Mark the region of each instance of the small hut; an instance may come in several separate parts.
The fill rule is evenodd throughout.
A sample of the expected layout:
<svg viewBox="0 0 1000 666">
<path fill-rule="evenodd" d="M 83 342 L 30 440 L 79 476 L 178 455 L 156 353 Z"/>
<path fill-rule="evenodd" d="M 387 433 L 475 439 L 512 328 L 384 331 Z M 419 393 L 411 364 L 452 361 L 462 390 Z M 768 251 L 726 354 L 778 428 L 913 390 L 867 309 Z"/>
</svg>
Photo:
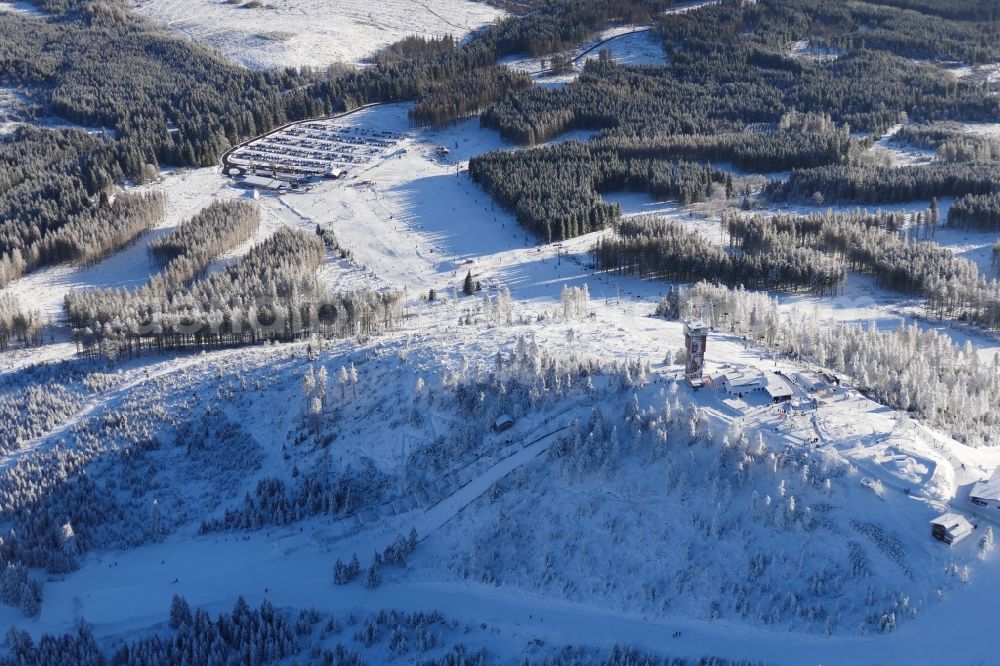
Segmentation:
<svg viewBox="0 0 1000 666">
<path fill-rule="evenodd" d="M 949 546 L 960 541 L 971 534 L 974 528 L 970 522 L 962 516 L 954 513 L 946 513 L 931 521 L 932 527 L 932 534 L 936 539 L 949 545 Z"/>
</svg>

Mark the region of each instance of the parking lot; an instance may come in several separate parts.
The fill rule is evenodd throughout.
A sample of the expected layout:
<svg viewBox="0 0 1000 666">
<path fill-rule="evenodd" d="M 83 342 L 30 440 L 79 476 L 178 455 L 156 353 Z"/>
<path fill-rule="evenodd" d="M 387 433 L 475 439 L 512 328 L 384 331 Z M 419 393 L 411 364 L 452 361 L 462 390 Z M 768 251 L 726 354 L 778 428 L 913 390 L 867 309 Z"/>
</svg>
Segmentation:
<svg viewBox="0 0 1000 666">
<path fill-rule="evenodd" d="M 393 152 L 402 138 L 401 134 L 391 131 L 339 124 L 337 119 L 307 121 L 287 126 L 238 148 L 228 158 L 229 164 L 252 173 L 289 174 L 307 177 L 346 177 L 376 158 Z"/>
</svg>

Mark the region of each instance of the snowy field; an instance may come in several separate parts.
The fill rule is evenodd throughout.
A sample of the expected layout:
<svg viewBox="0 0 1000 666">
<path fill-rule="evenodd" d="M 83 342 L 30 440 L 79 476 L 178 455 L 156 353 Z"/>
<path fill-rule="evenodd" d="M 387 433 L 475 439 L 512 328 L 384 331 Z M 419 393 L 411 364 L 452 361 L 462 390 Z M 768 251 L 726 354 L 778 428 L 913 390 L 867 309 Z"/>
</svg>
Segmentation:
<svg viewBox="0 0 1000 666">
<path fill-rule="evenodd" d="M 0 87 L 0 133 L 10 132 L 14 130 L 22 120 L 24 106 L 27 99 L 15 89 Z"/>
<path fill-rule="evenodd" d="M 641 65 L 666 64 L 666 56 L 661 43 L 656 39 L 651 31 L 646 30 L 627 33 L 612 39 L 602 46 L 600 50 L 606 49 L 614 60 L 625 65 Z M 591 52 L 586 58 L 597 57 L 596 53 Z"/>
<path fill-rule="evenodd" d="M 167 212 L 160 226 L 142 236 L 134 243 L 124 250 L 88 267 L 60 264 L 31 273 L 7 286 L 3 291 L 18 297 L 22 303 L 30 304 L 56 323 L 61 315 L 64 294 L 71 289 L 105 288 L 133 288 L 145 282 L 152 272 L 146 247 L 150 241 L 167 233 L 178 224 L 192 216 L 218 196 L 237 197 L 246 196 L 245 192 L 228 187 L 228 179 L 223 178 L 217 168 L 167 172 L 161 183 L 144 186 L 138 190 L 161 189 L 167 194 Z M 265 216 L 262 233 L 274 232 L 274 225 L 268 226 Z"/>
<path fill-rule="evenodd" d="M 449 34 L 459 38 L 503 14 L 485 3 L 468 0 L 388 0 L 372 5 L 346 0 L 270 0 L 251 7 L 251 3 L 198 0 L 194 3 L 175 0 L 137 0 L 133 5 L 139 13 L 165 25 L 174 32 L 212 45 L 233 61 L 255 68 L 272 68 L 302 66 L 320 67 L 336 63 L 357 63 L 394 41 L 414 34 L 431 37 Z"/>
<path fill-rule="evenodd" d="M 967 132 L 988 137 L 1000 137 L 1000 123 L 965 123 L 964 125 Z"/>
<path fill-rule="evenodd" d="M 997 234 L 993 233 L 950 228 L 942 228 L 937 230 L 931 240 L 941 246 L 950 250 L 956 255 L 974 262 L 982 273 L 989 277 L 997 274 L 997 266 L 993 263 L 992 248 L 997 239 Z"/>
<path fill-rule="evenodd" d="M 895 136 L 904 125 L 897 124 L 887 130 L 862 158 L 869 163 L 878 165 L 895 166 L 916 166 L 929 164 L 938 158 L 935 150 L 896 143 Z M 962 123 L 957 125 L 966 133 L 980 137 L 989 138 L 1000 137 L 1000 123 Z"/>
</svg>

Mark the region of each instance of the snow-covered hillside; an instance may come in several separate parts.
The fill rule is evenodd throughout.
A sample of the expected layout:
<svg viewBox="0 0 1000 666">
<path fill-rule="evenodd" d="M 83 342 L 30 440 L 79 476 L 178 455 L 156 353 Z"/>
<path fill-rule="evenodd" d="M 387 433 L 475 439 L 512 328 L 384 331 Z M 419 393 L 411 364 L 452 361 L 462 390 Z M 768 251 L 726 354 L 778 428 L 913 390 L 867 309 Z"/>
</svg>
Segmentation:
<svg viewBox="0 0 1000 666">
<path fill-rule="evenodd" d="M 215 613 L 229 608 L 238 593 L 255 605 L 266 599 L 280 608 L 446 610 L 464 617 L 479 617 L 524 648 L 540 634 L 558 644 L 578 642 L 577 625 L 604 618 L 637 646 L 693 657 L 706 654 L 774 660 L 773 635 L 811 635 L 795 643 L 834 655 L 851 635 L 887 633 L 891 645 L 993 575 L 992 558 L 980 563 L 978 535 L 950 551 L 929 538 L 928 520 L 954 499 L 958 485 L 972 482 L 960 465 L 1000 463 L 993 450 L 979 452 L 914 429 L 896 415 L 846 389 L 809 411 L 793 417 L 762 403 L 724 400 L 712 391 L 694 393 L 677 379 L 679 366 L 659 362 L 681 344 L 680 325 L 646 317 L 652 308 L 590 302 L 582 318 L 569 300 L 559 314 L 514 302 L 508 323 L 453 325 L 447 302 L 425 308 L 413 327 L 369 344 L 315 342 L 160 359 L 141 358 L 110 374 L 79 360 L 27 380 L 66 387 L 40 438 L 29 431 L 3 463 L 4 522 L 18 535 L 5 552 L 62 573 L 44 583 L 40 616 L 26 621 L 14 607 L 0 607 L 3 619 L 34 632 L 70 630 L 74 618 L 87 618 L 101 642 L 163 621 L 173 593 Z M 366 590 L 362 580 L 376 550 L 381 552 L 413 528 L 420 541 L 403 566 L 388 561 L 379 567 L 380 587 Z M 709 342 L 712 362 L 774 367 L 737 338 L 714 334 Z M 332 584 L 332 568 L 358 555 L 363 575 L 345 587 Z M 909 452 L 915 464 L 901 471 L 898 455 L 877 454 L 875 446 Z M 496 434 L 490 424 L 502 412 L 515 418 L 515 428 Z M 727 642 L 711 630 L 718 623 L 742 628 Z M 547 623 L 518 626 L 529 613 Z"/>
<path fill-rule="evenodd" d="M 283 0 L 265 2 L 225 2 L 218 0 L 200 0 L 194 3 L 171 0 L 137 0 L 135 7 L 139 13 L 165 25 L 174 32 L 212 45 L 233 61 L 255 68 L 279 68 L 289 66 L 324 67 L 333 63 L 358 63 L 390 43 L 414 34 L 430 37 L 449 34 L 459 38 L 503 14 L 485 3 L 468 0 L 436 0 L 430 3 L 416 0 L 390 0 L 374 6 L 350 1 Z"/>
</svg>

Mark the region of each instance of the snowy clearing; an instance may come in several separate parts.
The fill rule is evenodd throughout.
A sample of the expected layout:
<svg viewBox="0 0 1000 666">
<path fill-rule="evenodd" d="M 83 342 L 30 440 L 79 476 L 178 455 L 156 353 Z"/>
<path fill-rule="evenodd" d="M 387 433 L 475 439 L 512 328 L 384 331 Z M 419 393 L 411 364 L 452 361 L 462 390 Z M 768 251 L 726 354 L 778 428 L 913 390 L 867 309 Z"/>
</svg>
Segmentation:
<svg viewBox="0 0 1000 666">
<path fill-rule="evenodd" d="M 985 83 L 988 84 L 1000 81 L 1000 64 L 965 66 L 947 69 L 952 75 L 959 79 L 968 79 L 981 84 Z"/>
<path fill-rule="evenodd" d="M 167 196 L 167 213 L 158 227 L 142 236 L 127 248 L 93 265 L 81 267 L 70 264 L 51 266 L 29 274 L 7 286 L 0 293 L 12 294 L 53 321 L 61 319 L 64 294 L 71 289 L 136 287 L 147 280 L 152 271 L 146 249 L 147 242 L 163 235 L 182 221 L 191 217 L 205 206 L 216 196 L 245 197 L 244 192 L 227 187 L 228 180 L 222 177 L 218 168 L 211 168 L 169 172 L 157 183 L 144 186 L 140 190 L 162 189 Z"/>
<path fill-rule="evenodd" d="M 881 137 L 868 151 L 863 157 L 872 163 L 890 166 L 911 166 L 928 164 L 934 160 L 936 156 L 935 151 L 896 143 L 894 138 L 901 128 L 903 124 L 897 124 L 887 130 Z"/>
<path fill-rule="evenodd" d="M 15 0 L 14 2 L 6 1 L 0 2 L 0 12 L 6 12 L 15 13 L 36 18 L 44 18 L 49 15 L 30 3 L 20 0 Z"/>
<path fill-rule="evenodd" d="M 989 137 L 1000 137 L 1000 123 L 964 123 L 964 127 L 968 132 Z"/>
<path fill-rule="evenodd" d="M 793 58 L 818 62 L 831 62 L 841 57 L 844 53 L 835 49 L 829 49 L 812 46 L 807 38 L 794 42 L 789 49 L 789 55 Z"/>
</svg>

